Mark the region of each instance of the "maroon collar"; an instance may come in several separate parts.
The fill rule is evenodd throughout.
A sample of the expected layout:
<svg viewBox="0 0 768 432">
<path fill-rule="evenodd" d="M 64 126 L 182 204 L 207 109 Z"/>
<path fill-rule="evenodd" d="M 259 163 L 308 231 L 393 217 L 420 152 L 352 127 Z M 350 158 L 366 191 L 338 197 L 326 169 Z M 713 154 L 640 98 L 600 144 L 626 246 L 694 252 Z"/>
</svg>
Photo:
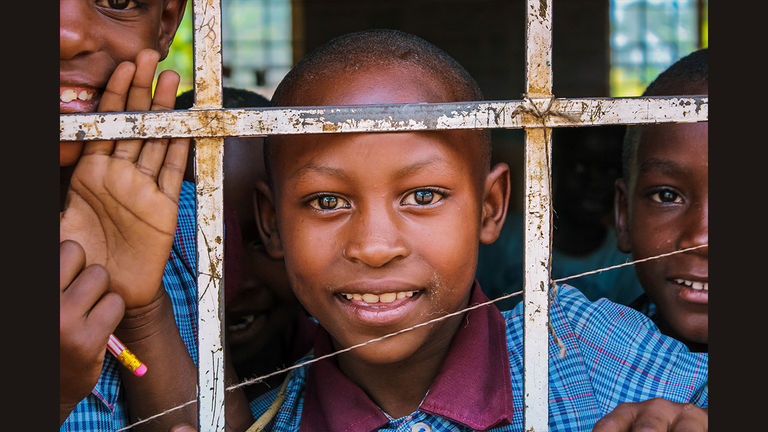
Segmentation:
<svg viewBox="0 0 768 432">
<path fill-rule="evenodd" d="M 471 310 L 465 316 L 464 322 L 455 335 L 443 364 L 419 410 L 448 419 L 476 430 L 483 430 L 495 426 L 511 423 L 513 416 L 512 391 L 509 362 L 506 341 L 506 326 L 503 318 L 495 305 Z M 308 373 L 300 431 L 315 431 L 366 432 L 379 428 L 389 422 L 388 418 L 363 390 L 341 372 L 333 359 L 326 359 L 312 365 Z M 318 357 L 332 352 L 331 337 L 320 327 L 315 343 L 314 356 Z M 480 288 L 479 283 L 474 282 L 470 305 L 484 302 L 488 300 Z"/>
</svg>

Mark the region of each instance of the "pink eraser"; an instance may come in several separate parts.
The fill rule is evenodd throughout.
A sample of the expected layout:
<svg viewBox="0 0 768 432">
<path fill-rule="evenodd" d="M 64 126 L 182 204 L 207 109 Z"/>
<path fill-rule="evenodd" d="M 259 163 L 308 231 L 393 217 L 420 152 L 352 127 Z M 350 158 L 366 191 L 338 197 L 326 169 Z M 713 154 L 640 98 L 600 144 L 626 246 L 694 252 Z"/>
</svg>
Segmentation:
<svg viewBox="0 0 768 432">
<path fill-rule="evenodd" d="M 135 375 L 138 376 L 143 376 L 147 371 L 147 367 L 143 364 L 141 364 L 134 372 Z"/>
</svg>

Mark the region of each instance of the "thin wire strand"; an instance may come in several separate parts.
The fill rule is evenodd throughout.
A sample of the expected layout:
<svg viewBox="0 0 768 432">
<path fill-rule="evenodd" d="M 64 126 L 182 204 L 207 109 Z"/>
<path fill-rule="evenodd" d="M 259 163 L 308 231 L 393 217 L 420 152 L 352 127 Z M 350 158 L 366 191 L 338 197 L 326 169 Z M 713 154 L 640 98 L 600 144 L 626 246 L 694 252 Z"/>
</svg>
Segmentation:
<svg viewBox="0 0 768 432">
<path fill-rule="evenodd" d="M 473 305 L 461 310 L 429 320 L 425 322 L 354 345 L 283 369 L 227 387 L 226 392 L 245 386 L 263 381 L 268 378 L 336 356 L 373 343 L 447 319 L 484 306 L 522 294 L 522 290 L 500 296 L 491 300 Z M 708 244 L 700 245 L 667 253 L 628 262 L 570 276 L 553 280 L 552 285 L 556 288 L 556 283 L 585 276 L 615 269 L 626 266 L 666 257 L 695 250 L 708 246 Z M 155 419 L 193 404 L 198 400 L 191 400 L 180 405 L 138 421 L 115 431 L 121 432 Z"/>
</svg>

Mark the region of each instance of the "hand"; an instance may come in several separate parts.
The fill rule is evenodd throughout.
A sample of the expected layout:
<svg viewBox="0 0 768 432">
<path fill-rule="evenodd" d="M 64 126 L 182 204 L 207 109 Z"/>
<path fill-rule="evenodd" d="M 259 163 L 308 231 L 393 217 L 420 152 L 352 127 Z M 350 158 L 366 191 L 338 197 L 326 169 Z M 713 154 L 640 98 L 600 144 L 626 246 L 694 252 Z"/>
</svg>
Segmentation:
<svg viewBox="0 0 768 432">
<path fill-rule="evenodd" d="M 60 244 L 60 423 L 64 422 L 76 405 L 91 392 L 97 383 L 105 356 L 108 338 L 122 318 L 124 311 L 124 304 L 120 296 L 114 293 L 107 293 L 109 277 L 105 269 L 98 265 L 92 265 L 83 269 L 86 259 L 84 251 L 80 245 L 72 241 L 65 241 Z"/>
<path fill-rule="evenodd" d="M 681 432 L 708 431 L 708 410 L 689 403 L 676 403 L 660 398 L 656 398 L 645 401 L 634 403 L 624 403 L 619 405 L 610 413 L 598 421 L 593 428 L 593 432 L 638 431 L 676 431 Z"/>
<path fill-rule="evenodd" d="M 67 195 L 67 202 L 60 221 L 60 238 L 76 240 L 84 248 L 88 264 L 101 264 L 110 273 L 110 289 L 121 295 L 128 309 L 144 306 L 156 298 L 161 286 L 163 271 L 169 257 L 177 220 L 178 200 L 184 173 L 190 139 L 149 139 L 145 140 L 96 141 L 86 143 L 83 153 L 73 173 Z M 165 71 L 159 75 L 154 98 L 152 96 L 152 83 L 159 56 L 157 52 L 148 49 L 140 52 L 135 63 L 122 62 L 111 76 L 99 106 L 99 112 L 162 110 L 173 109 L 180 76 L 172 71 Z"/>
</svg>

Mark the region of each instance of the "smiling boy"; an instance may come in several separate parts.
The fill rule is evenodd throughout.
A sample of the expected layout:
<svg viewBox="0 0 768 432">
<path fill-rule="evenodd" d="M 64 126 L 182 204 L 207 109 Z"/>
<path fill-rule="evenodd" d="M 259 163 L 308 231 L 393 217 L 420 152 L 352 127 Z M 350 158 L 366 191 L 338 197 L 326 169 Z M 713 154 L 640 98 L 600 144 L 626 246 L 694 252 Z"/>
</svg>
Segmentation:
<svg viewBox="0 0 768 432">
<path fill-rule="evenodd" d="M 59 238 L 68 246 L 61 249 L 60 326 L 60 410 L 61 431 L 114 430 L 126 425 L 130 418 L 145 417 L 195 397 L 194 384 L 182 389 L 175 373 L 181 369 L 195 373 L 196 345 L 196 309 L 194 183 L 182 183 L 184 163 L 188 153 L 189 139 L 60 142 L 62 201 Z M 60 0 L 60 113 L 172 110 L 180 76 L 169 70 L 160 74 L 153 94 L 153 81 L 158 62 L 165 57 L 185 9 L 186 0 Z M 106 352 L 106 339 L 112 332 L 150 368 L 144 377 L 135 377 Z M 105 269 L 108 283 L 66 283 L 83 267 Z M 161 422 L 175 423 L 195 418 L 195 408 L 178 411 L 151 426 L 166 429 Z M 111 319 L 92 319 L 99 314 Z"/>
<path fill-rule="evenodd" d="M 616 181 L 616 219 L 618 246 L 622 252 L 632 253 L 634 260 L 708 244 L 708 122 L 647 126 L 633 126 L 628 129 L 623 151 L 625 177 Z M 708 351 L 708 246 L 691 251 L 636 265 L 636 273 L 646 293 L 631 305 L 650 316 L 663 332 L 684 342 L 694 351 Z M 708 94 L 708 50 L 702 49 L 682 58 L 661 74 L 645 91 L 644 96 Z"/>
<path fill-rule="evenodd" d="M 490 139 L 487 129 L 419 132 L 327 134 L 269 136 L 264 150 L 270 182 L 261 186 L 259 228 L 269 255 L 283 258 L 295 296 L 322 327 L 316 338 L 313 355 L 317 357 L 394 332 L 487 300 L 474 279 L 479 244 L 494 242 L 503 224 L 509 197 L 509 168 L 505 163 L 490 167 Z M 522 430 L 522 310 L 501 313 L 494 306 L 480 308 L 296 369 L 286 379 L 283 392 L 276 389 L 251 403 L 257 418 L 271 405 L 281 407 L 274 417 L 260 419 L 275 431 L 300 430 Z M 564 359 L 558 359 L 556 345 L 550 337 L 550 427 L 554 430 L 586 430 L 621 403 L 664 397 L 675 410 L 656 417 L 694 417 L 699 425 L 706 423 L 706 412 L 698 408 L 682 409 L 690 401 L 706 407 L 709 393 L 692 398 L 707 376 L 707 355 L 690 353 L 677 341 L 665 337 L 640 313 L 607 301 L 591 303 L 572 287 L 560 286 L 553 299 L 550 315 L 552 326 L 569 351 Z M 289 73 L 274 93 L 273 106 L 310 106 L 465 101 L 483 100 L 477 84 L 456 61 L 421 38 L 395 31 L 375 30 L 338 37 L 309 55 Z"/>
</svg>

